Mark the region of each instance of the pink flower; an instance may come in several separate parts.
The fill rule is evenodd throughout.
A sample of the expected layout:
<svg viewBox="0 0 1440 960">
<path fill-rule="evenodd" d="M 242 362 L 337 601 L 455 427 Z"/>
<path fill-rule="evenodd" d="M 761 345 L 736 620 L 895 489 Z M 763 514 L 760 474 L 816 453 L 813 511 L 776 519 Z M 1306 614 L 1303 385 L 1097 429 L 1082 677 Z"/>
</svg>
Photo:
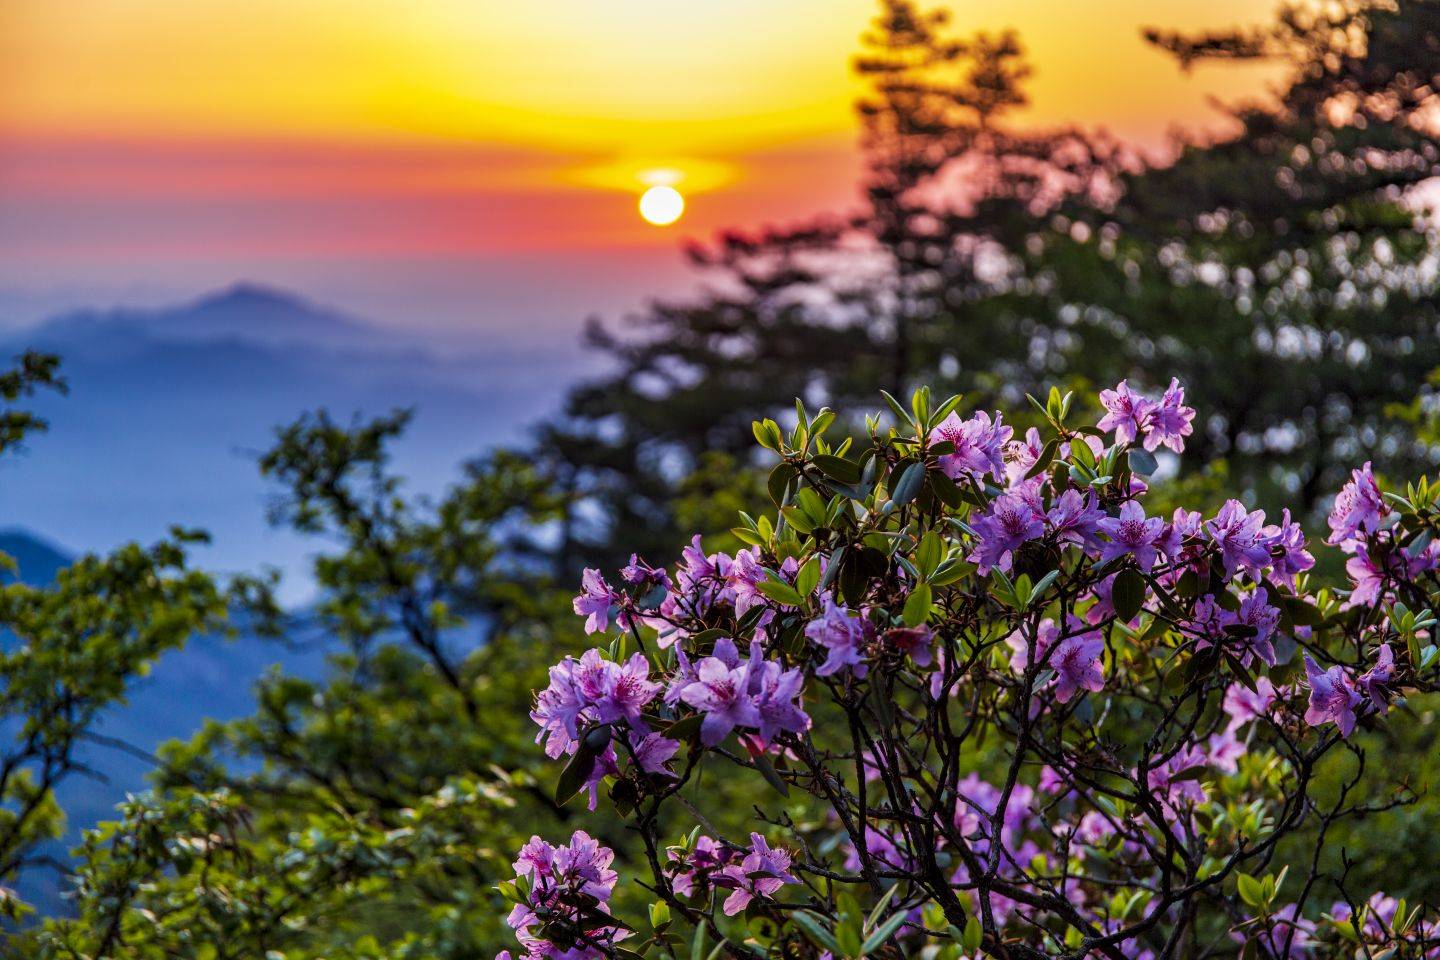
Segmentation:
<svg viewBox="0 0 1440 960">
<path fill-rule="evenodd" d="M 522 848 L 514 866 L 517 878 L 528 878 L 530 887 L 525 901 L 516 905 L 506 920 L 530 957 L 562 960 L 596 960 L 611 953 L 611 945 L 629 935 L 608 918 L 608 903 L 618 876 L 610 867 L 615 855 L 583 831 L 576 831 L 566 846 L 553 846 L 536 835 Z"/>
<path fill-rule="evenodd" d="M 758 716 L 757 728 L 759 746 L 766 749 L 780 732 L 800 733 L 810 728 L 811 720 L 798 704 L 803 689 L 803 672 L 798 668 L 784 670 L 779 663 L 762 659 L 758 641 L 752 647 L 751 658 L 752 670 L 750 690 Z"/>
<path fill-rule="evenodd" d="M 644 707 L 660 693 L 662 685 L 648 680 L 649 664 L 644 654 L 634 653 L 624 665 L 614 664 L 606 661 L 601 694 L 593 703 L 595 719 L 603 724 L 622 720 L 641 728 L 645 725 L 639 721 Z"/>
<path fill-rule="evenodd" d="M 1013 429 L 1002 423 L 1002 416 L 997 410 L 993 419 L 983 411 L 964 421 L 954 412 L 930 433 L 930 442 L 948 441 L 954 444 L 954 452 L 940 457 L 938 462 L 943 472 L 953 479 L 968 478 L 978 480 L 990 474 L 998 481 L 1005 478 L 1004 450 L 1013 433 Z"/>
<path fill-rule="evenodd" d="M 1292 521 L 1289 508 L 1283 510 L 1281 524 L 1268 526 L 1261 531 L 1263 539 L 1268 542 L 1271 553 L 1272 574 L 1275 579 L 1293 586 L 1296 576 L 1312 568 L 1316 560 L 1306 549 L 1306 539 L 1300 524 Z"/>
<path fill-rule="evenodd" d="M 1156 557 L 1156 544 L 1166 524 L 1159 518 L 1147 518 L 1143 508 L 1135 500 L 1128 500 L 1121 506 L 1119 518 L 1105 518 L 1099 521 L 1099 529 L 1111 539 L 1104 545 L 1099 560 L 1104 563 L 1121 556 L 1132 555 L 1141 570 L 1148 571 L 1153 567 Z"/>
<path fill-rule="evenodd" d="M 549 670 L 550 684 L 537 695 L 531 717 L 542 729 L 536 740 L 546 739 L 546 754 L 553 758 L 576 751 L 580 724 L 602 724 L 624 722 L 643 734 L 649 730 L 641 719 L 642 710 L 661 692 L 661 684 L 648 680 L 648 663 L 643 655 L 636 653 L 623 666 L 606 660 L 598 649 L 590 649 L 577 661 L 569 657 Z"/>
<path fill-rule="evenodd" d="M 622 601 L 622 596 L 612 589 L 604 579 L 598 569 L 586 568 L 582 575 L 582 593 L 574 598 L 573 607 L 575 614 L 587 617 L 585 627 L 587 634 L 608 630 L 612 609 Z"/>
<path fill-rule="evenodd" d="M 1261 534 L 1266 514 L 1260 510 L 1248 512 L 1238 500 L 1231 499 L 1225 503 L 1215 517 L 1205 523 L 1205 531 L 1221 552 L 1221 560 L 1227 576 L 1233 576 L 1237 569 L 1243 569 L 1258 577 L 1271 561 L 1269 541 Z"/>
<path fill-rule="evenodd" d="M 1353 589 L 1346 605 L 1367 607 L 1378 603 L 1384 591 L 1385 573 L 1366 550 L 1355 553 L 1346 563 L 1346 571 L 1353 584 Z"/>
<path fill-rule="evenodd" d="M 1244 659 L 1248 659 L 1248 654 L 1253 653 L 1271 667 L 1276 664 L 1276 654 L 1271 641 L 1280 617 L 1280 610 L 1268 603 L 1264 591 L 1256 589 L 1242 599 L 1239 610 L 1232 614 L 1224 610 L 1220 615 L 1223 624 L 1254 630 L 1240 638 L 1249 648 Z"/>
<path fill-rule="evenodd" d="M 1256 678 L 1254 691 L 1239 683 L 1233 683 L 1228 687 L 1224 696 L 1223 710 L 1231 718 L 1227 729 L 1233 732 L 1245 724 L 1268 714 L 1276 698 L 1276 691 L 1272 683 L 1266 676 Z"/>
<path fill-rule="evenodd" d="M 884 641 L 887 648 L 895 650 L 903 656 L 909 656 L 918 667 L 930 667 L 933 661 L 934 643 L 932 633 L 927 625 L 913 628 L 900 627 L 888 630 L 884 635 Z"/>
<path fill-rule="evenodd" d="M 1112 390 L 1102 390 L 1099 395 L 1100 403 L 1108 412 L 1096 425 L 1101 431 L 1114 431 L 1117 442 L 1126 443 L 1132 442 L 1147 428 L 1155 407 L 1154 402 L 1130 390 L 1127 380 L 1123 380 Z"/>
<path fill-rule="evenodd" d="M 1184 438 L 1193 432 L 1191 422 L 1196 415 L 1195 410 L 1184 405 L 1184 390 L 1177 379 L 1173 377 L 1159 404 L 1152 407 L 1150 418 L 1145 427 L 1147 432 L 1144 441 L 1144 448 L 1152 451 L 1163 444 L 1178 454 L 1184 450 Z"/>
<path fill-rule="evenodd" d="M 1232 775 L 1238 771 L 1238 761 L 1247 751 L 1245 743 L 1237 739 L 1232 728 L 1227 729 L 1210 737 L 1208 741 L 1208 747 L 1210 763 L 1216 769 L 1228 775 Z"/>
<path fill-rule="evenodd" d="M 874 628 L 864 611 L 856 613 L 841 605 L 837 605 L 826 595 L 824 610 L 820 617 L 810 621 L 805 630 L 806 637 L 827 649 L 827 659 L 815 672 L 820 676 L 830 676 L 847 667 L 851 668 L 857 677 L 864 677 L 868 671 L 864 650 L 876 634 Z"/>
<path fill-rule="evenodd" d="M 1124 379 L 1112 390 L 1102 390 L 1098 398 L 1108 413 L 1096 424 L 1102 431 L 1113 431 L 1118 443 L 1132 443 L 1139 439 L 1146 450 L 1152 451 L 1163 445 L 1177 453 L 1184 450 L 1184 438 L 1193 432 L 1192 421 L 1196 415 L 1195 410 L 1184 405 L 1184 390 L 1177 379 L 1173 379 L 1158 403 L 1131 390 Z"/>
<path fill-rule="evenodd" d="M 1336 499 L 1328 518 L 1328 522 L 1332 533 L 1326 542 L 1336 545 L 1379 530 L 1382 516 L 1389 512 L 1372 472 L 1371 462 L 1367 461 L 1363 466 L 1352 471 L 1352 479 L 1343 486 Z"/>
<path fill-rule="evenodd" d="M 1036 428 L 1032 427 L 1027 430 L 1024 440 L 1013 440 L 1005 447 L 1006 477 L 1008 485 L 1013 486 L 1022 482 L 1037 461 L 1044 448 L 1039 432 Z"/>
<path fill-rule="evenodd" d="M 1062 641 L 1051 656 L 1049 663 L 1057 671 L 1055 701 L 1065 703 L 1081 689 L 1097 692 L 1103 689 L 1103 666 L 1101 662 L 1105 645 L 1103 640 L 1095 631 L 1067 638 Z"/>
<path fill-rule="evenodd" d="M 632 730 L 627 733 L 634 764 L 643 772 L 659 776 L 675 777 L 667 765 L 680 748 L 680 742 L 653 732 L 642 736 Z M 588 794 L 588 809 L 593 811 L 597 808 L 600 787 L 607 776 L 620 776 L 620 768 L 613 739 L 598 756 L 583 788 Z"/>
<path fill-rule="evenodd" d="M 1010 667 L 1017 674 L 1023 674 L 1030 666 L 1029 642 L 1023 632 L 1017 630 L 1008 636 L 1006 641 L 1012 652 Z M 1054 643 L 1059 634 L 1059 627 L 1053 619 L 1047 617 L 1041 620 L 1035 633 L 1035 662 L 1044 662 L 1050 648 Z"/>
<path fill-rule="evenodd" d="M 1190 511 L 1177 507 L 1172 516 L 1171 522 L 1166 525 L 1158 544 L 1161 550 L 1171 562 L 1198 556 L 1200 549 L 1193 541 L 1201 536 L 1203 529 L 1202 515 L 1197 511 Z"/>
<path fill-rule="evenodd" d="M 1376 708 L 1382 714 L 1387 712 L 1392 692 L 1389 687 L 1394 671 L 1394 655 L 1389 643 L 1382 643 L 1378 649 L 1376 660 L 1372 668 L 1357 679 L 1357 685 L 1367 698 Z"/>
<path fill-rule="evenodd" d="M 757 727 L 760 720 L 759 711 L 748 690 L 750 675 L 750 665 L 732 667 L 716 657 L 707 657 L 698 664 L 696 680 L 688 684 L 680 693 L 684 702 L 705 713 L 701 728 L 701 742 L 707 746 L 714 746 L 724 740 L 736 726 Z"/>
<path fill-rule="evenodd" d="M 632 553 L 629 564 L 621 569 L 621 576 L 627 582 L 633 584 L 648 584 L 670 587 L 670 580 L 668 574 L 662 569 L 649 566 L 636 554 Z"/>
<path fill-rule="evenodd" d="M 725 578 L 726 584 L 733 593 L 736 614 L 742 616 L 752 607 L 764 602 L 764 598 L 758 589 L 758 585 L 768 578 L 753 550 L 745 549 L 737 552 Z"/>
<path fill-rule="evenodd" d="M 995 499 L 988 513 L 973 522 L 972 526 L 980 540 L 969 559 L 977 564 L 978 572 L 985 576 L 994 566 L 1006 571 L 1010 568 L 1012 552 L 1023 543 L 1041 536 L 1044 531 L 1043 519 L 1029 502 L 1013 493 L 1007 493 Z"/>
<path fill-rule="evenodd" d="M 1334 722 L 1343 736 L 1348 737 L 1356 722 L 1355 708 L 1361 703 L 1361 698 L 1354 688 L 1342 667 L 1337 665 L 1323 672 L 1307 653 L 1304 657 L 1307 678 L 1311 693 L 1308 708 L 1304 716 L 1305 721 L 1312 726 L 1319 726 L 1327 722 Z"/>
<path fill-rule="evenodd" d="M 769 899 L 784 885 L 799 882 L 790 872 L 791 854 L 782 848 L 771 848 L 761 834 L 751 833 L 751 849 L 740 864 L 726 867 L 722 874 L 734 884 L 734 890 L 724 902 L 723 911 L 728 916 L 733 916 L 746 908 L 753 898 Z"/>
<path fill-rule="evenodd" d="M 1046 519 L 1052 531 L 1060 542 L 1072 543 L 1083 548 L 1093 548 L 1099 543 L 1097 533 L 1103 514 L 1096 506 L 1093 492 L 1082 493 L 1071 487 L 1062 493 L 1046 515 Z"/>
<path fill-rule="evenodd" d="M 668 852 L 669 864 L 666 871 L 674 874 L 673 889 L 682 896 L 688 897 L 707 894 L 715 885 L 715 880 L 724 869 L 740 858 L 740 851 L 708 836 L 701 835 L 697 837 L 693 848 L 687 852 L 673 847 Z"/>
</svg>

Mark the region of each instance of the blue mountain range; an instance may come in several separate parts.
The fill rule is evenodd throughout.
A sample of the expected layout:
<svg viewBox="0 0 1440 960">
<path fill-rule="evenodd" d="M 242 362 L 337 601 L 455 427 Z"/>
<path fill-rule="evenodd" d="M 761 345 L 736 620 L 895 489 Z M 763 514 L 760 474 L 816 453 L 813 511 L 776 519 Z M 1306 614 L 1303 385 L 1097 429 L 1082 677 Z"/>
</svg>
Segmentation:
<svg viewBox="0 0 1440 960">
<path fill-rule="evenodd" d="M 340 419 L 413 407 L 416 419 L 395 452 L 395 467 L 412 482 L 411 492 L 436 493 L 457 477 L 458 464 L 497 443 L 521 439 L 530 425 L 555 410 L 566 386 L 582 372 L 575 344 L 530 344 L 478 334 L 469 340 L 440 343 L 330 310 L 291 294 L 246 283 L 169 309 L 86 311 L 59 316 L 30 329 L 0 333 L 0 358 L 33 348 L 60 354 L 69 395 L 39 395 L 29 406 L 51 422 L 50 433 L 35 437 L 23 455 L 0 460 L 0 523 L 21 526 L 77 549 L 102 549 L 127 540 L 151 540 L 176 523 L 209 530 L 215 544 L 198 558 L 212 568 L 230 571 L 273 565 L 300 574 L 309 545 L 266 527 L 263 514 L 272 490 L 259 478 L 254 461 L 278 427 L 305 411 L 324 407 Z"/>
</svg>

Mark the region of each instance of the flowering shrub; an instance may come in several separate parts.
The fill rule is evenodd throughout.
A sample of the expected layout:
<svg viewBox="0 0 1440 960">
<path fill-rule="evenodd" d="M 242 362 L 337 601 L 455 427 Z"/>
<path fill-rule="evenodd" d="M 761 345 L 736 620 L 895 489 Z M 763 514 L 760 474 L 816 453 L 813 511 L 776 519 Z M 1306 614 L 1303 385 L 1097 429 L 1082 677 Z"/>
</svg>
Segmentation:
<svg viewBox="0 0 1440 960">
<path fill-rule="evenodd" d="M 923 389 L 907 409 L 887 395 L 898 427 L 867 418 L 868 447 L 825 441 L 834 413 L 798 414 L 788 437 L 773 420 L 755 424 L 758 441 L 781 458 L 768 479 L 778 515 L 743 519 L 733 534 L 749 545 L 734 556 L 706 552 L 697 536 L 672 572 L 635 559 L 613 580 L 589 569 L 574 609 L 606 644 L 555 666 L 531 713 L 558 771 L 557 798 L 608 802 L 642 840 L 644 861 L 625 865 L 653 896 L 648 926 L 610 915 L 611 853 L 580 831 L 562 848 L 534 837 L 501 890 L 515 905 L 509 921 L 529 957 L 693 956 L 935 956 L 1163 958 L 1223 953 L 1262 957 L 1440 955 L 1440 921 L 1322 869 L 1321 846 L 1336 823 L 1384 810 L 1357 799 L 1358 774 L 1321 799 L 1316 774 L 1332 754 L 1365 761 L 1355 728 L 1382 723 L 1397 698 L 1435 688 L 1438 488 L 1426 482 L 1383 495 L 1367 464 L 1337 495 L 1325 543 L 1348 556 L 1349 589 L 1311 588 L 1316 557 L 1287 511 L 1275 522 L 1231 499 L 1213 517 L 1185 509 L 1151 517 L 1145 499 L 1158 448 L 1181 452 L 1195 414 L 1174 382 L 1158 400 L 1119 385 L 1099 396 L 1106 413 L 1095 427 L 1070 425 L 1071 397 L 1053 390 L 1041 408 L 1047 427 L 1017 439 L 1000 413 L 960 416 L 957 397 L 935 407 Z M 748 839 L 721 836 L 703 811 L 705 777 L 750 777 L 768 782 L 779 795 L 756 808 Z M 1303 837 L 1314 847 L 1292 863 L 1282 859 L 1282 839 Z M 667 837 L 664 824 L 681 820 L 695 829 Z"/>
</svg>

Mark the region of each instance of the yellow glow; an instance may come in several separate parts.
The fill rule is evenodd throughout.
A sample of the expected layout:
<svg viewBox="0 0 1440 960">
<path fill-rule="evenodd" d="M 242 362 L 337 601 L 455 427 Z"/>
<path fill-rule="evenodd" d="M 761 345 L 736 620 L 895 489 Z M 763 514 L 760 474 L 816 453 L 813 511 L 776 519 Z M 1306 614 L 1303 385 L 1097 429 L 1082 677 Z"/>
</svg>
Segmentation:
<svg viewBox="0 0 1440 960">
<path fill-rule="evenodd" d="M 679 187 L 683 182 L 686 194 L 707 193 L 729 186 L 741 178 L 736 163 L 709 159 L 685 158 L 623 157 L 602 163 L 573 168 L 564 172 L 561 178 L 566 182 L 579 186 L 630 193 L 641 187 L 664 185 Z"/>
<path fill-rule="evenodd" d="M 673 187 L 663 184 L 650 187 L 640 197 L 638 205 L 642 218 L 655 226 L 667 226 L 677 221 L 684 212 L 685 202 L 683 196 Z"/>
<path fill-rule="evenodd" d="M 852 130 L 850 56 L 878 6 L 873 0 L 735 0 L 702 3 L 644 0 L 579 3 L 571 0 L 91 0 L 0 0 L 0 133 L 178 138 L 248 136 L 388 139 L 422 137 L 518 144 L 586 153 L 597 163 L 642 156 L 724 156 Z M 1141 26 L 1215 27 L 1268 20 L 1276 0 L 966 0 L 951 0 L 958 32 L 1018 28 L 1037 68 L 1027 115 L 1035 124 L 1079 123 L 1158 143 L 1171 125 L 1216 120 L 1207 98 L 1229 99 L 1261 88 L 1275 68 L 1201 69 L 1188 77 L 1138 37 Z"/>
</svg>

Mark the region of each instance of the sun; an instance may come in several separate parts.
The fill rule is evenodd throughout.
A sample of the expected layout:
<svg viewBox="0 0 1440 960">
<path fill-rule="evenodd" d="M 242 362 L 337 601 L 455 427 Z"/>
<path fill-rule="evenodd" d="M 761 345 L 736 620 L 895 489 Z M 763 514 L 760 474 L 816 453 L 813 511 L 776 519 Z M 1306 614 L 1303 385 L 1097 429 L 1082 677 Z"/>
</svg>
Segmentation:
<svg viewBox="0 0 1440 960">
<path fill-rule="evenodd" d="M 655 185 L 646 190 L 639 199 L 639 212 L 644 220 L 656 226 L 666 226 L 678 220 L 684 212 L 685 202 L 683 197 L 674 187 L 667 185 Z"/>
</svg>

